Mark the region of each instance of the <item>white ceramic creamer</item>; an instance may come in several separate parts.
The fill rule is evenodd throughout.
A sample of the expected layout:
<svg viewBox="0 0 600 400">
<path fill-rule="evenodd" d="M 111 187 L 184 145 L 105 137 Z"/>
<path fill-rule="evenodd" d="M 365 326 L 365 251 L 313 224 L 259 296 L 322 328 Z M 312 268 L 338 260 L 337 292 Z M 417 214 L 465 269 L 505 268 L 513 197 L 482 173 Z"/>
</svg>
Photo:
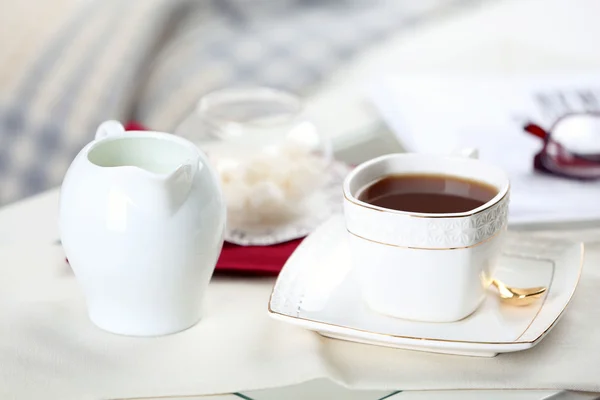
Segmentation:
<svg viewBox="0 0 600 400">
<path fill-rule="evenodd" d="M 100 126 L 93 141 L 83 148 L 72 163 L 64 179 L 60 200 L 60 227 L 62 244 L 76 277 L 83 289 L 90 318 L 99 328 L 124 335 L 151 336 L 173 333 L 193 326 L 200 318 L 203 298 L 222 247 L 225 224 L 225 205 L 216 176 L 203 153 L 189 141 L 170 134 L 144 131 L 126 132 L 119 122 L 107 121 Z"/>
</svg>

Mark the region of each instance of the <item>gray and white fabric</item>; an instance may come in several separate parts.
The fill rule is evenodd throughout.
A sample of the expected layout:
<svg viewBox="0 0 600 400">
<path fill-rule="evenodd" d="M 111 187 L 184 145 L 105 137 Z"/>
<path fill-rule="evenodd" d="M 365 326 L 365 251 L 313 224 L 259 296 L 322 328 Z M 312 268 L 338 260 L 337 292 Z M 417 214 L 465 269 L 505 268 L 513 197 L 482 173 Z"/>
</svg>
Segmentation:
<svg viewBox="0 0 600 400">
<path fill-rule="evenodd" d="M 95 127 L 104 119 L 137 120 L 156 130 L 172 130 L 205 92 L 224 86 L 238 84 L 264 84 L 306 94 L 358 52 L 393 32 L 448 9 L 453 5 L 478 2 L 471 0 L 321 0 L 212 0 L 93 0 L 84 2 L 54 35 L 50 36 L 33 61 L 8 75 L 10 84 L 0 91 L 0 206 L 59 184 L 69 164 L 81 147 L 91 140 Z"/>
</svg>

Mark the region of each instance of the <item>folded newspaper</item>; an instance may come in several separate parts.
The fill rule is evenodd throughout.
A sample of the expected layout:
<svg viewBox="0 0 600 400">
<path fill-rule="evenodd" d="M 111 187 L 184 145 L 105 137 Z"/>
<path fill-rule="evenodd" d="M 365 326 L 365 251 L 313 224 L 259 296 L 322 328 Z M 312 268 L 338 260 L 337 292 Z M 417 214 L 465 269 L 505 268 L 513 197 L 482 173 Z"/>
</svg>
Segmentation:
<svg viewBox="0 0 600 400">
<path fill-rule="evenodd" d="M 600 220 L 600 181 L 578 181 L 542 174 L 533 170 L 533 157 L 542 148 L 542 141 L 525 133 L 522 126 L 530 121 L 547 128 L 562 115 L 571 112 L 587 112 L 600 111 L 600 76 L 528 76 L 505 78 L 494 77 L 396 76 L 380 77 L 371 88 L 370 97 L 386 122 L 407 151 L 434 153 L 447 153 L 463 147 L 475 147 L 479 149 L 480 158 L 501 167 L 509 174 L 511 181 L 511 199 L 509 223 L 514 224 L 574 222 Z"/>
</svg>

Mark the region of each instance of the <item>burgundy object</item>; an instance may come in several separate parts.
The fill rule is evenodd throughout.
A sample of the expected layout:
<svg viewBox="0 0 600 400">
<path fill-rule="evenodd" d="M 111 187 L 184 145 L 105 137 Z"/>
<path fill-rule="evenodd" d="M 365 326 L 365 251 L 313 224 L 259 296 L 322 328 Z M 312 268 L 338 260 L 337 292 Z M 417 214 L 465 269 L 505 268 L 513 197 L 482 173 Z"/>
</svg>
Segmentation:
<svg viewBox="0 0 600 400">
<path fill-rule="evenodd" d="M 559 123 L 561 119 L 569 116 L 568 114 L 558 120 L 547 130 L 533 123 L 527 123 L 523 128 L 526 132 L 543 140 L 543 147 L 535 156 L 533 162 L 534 169 L 540 172 L 566 178 L 581 180 L 594 180 L 600 178 L 600 160 L 597 156 L 593 157 L 583 155 L 571 152 L 559 143 L 553 140 L 551 133 L 554 127 Z"/>
<path fill-rule="evenodd" d="M 125 130 L 128 131 L 142 131 L 147 129 L 141 124 L 135 121 L 130 121 L 125 124 Z"/>
<path fill-rule="evenodd" d="M 268 246 L 242 246 L 226 242 L 225 243 L 219 259 L 216 266 L 216 271 L 231 272 L 241 272 L 250 274 L 265 275 L 277 275 L 281 270 L 287 260 L 303 239 L 298 239 L 287 242 Z"/>
</svg>

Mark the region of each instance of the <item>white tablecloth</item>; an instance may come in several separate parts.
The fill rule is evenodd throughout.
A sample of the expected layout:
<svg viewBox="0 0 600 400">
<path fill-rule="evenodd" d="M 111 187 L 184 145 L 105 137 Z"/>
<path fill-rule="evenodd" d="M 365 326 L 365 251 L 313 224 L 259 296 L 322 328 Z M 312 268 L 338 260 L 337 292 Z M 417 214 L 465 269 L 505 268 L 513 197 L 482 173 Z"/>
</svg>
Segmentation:
<svg viewBox="0 0 600 400">
<path fill-rule="evenodd" d="M 144 339 L 117 336 L 100 331 L 87 320 L 83 299 L 75 280 L 69 270 L 60 246 L 51 243 L 55 235 L 23 243 L 24 233 L 39 230 L 35 223 L 6 225 L 11 221 L 46 210 L 49 215 L 56 209 L 57 193 L 49 193 L 31 202 L 0 213 L 0 236 L 5 240 L 0 247 L 0 398 L 37 399 L 42 398 L 87 399 L 220 393 L 287 385 L 319 377 L 327 377 L 343 385 L 364 389 L 417 390 L 421 389 L 498 388 L 564 389 L 600 391 L 600 360 L 597 356 L 600 345 L 600 297 L 596 295 L 600 282 L 600 243 L 588 245 L 580 288 L 562 320 L 543 342 L 530 351 L 503 355 L 490 359 L 442 355 L 391 349 L 326 339 L 314 333 L 271 320 L 267 315 L 266 307 L 273 279 L 216 277 L 209 286 L 205 316 L 198 326 L 176 335 Z M 596 229 L 557 234 L 571 237 L 600 238 Z"/>
</svg>

